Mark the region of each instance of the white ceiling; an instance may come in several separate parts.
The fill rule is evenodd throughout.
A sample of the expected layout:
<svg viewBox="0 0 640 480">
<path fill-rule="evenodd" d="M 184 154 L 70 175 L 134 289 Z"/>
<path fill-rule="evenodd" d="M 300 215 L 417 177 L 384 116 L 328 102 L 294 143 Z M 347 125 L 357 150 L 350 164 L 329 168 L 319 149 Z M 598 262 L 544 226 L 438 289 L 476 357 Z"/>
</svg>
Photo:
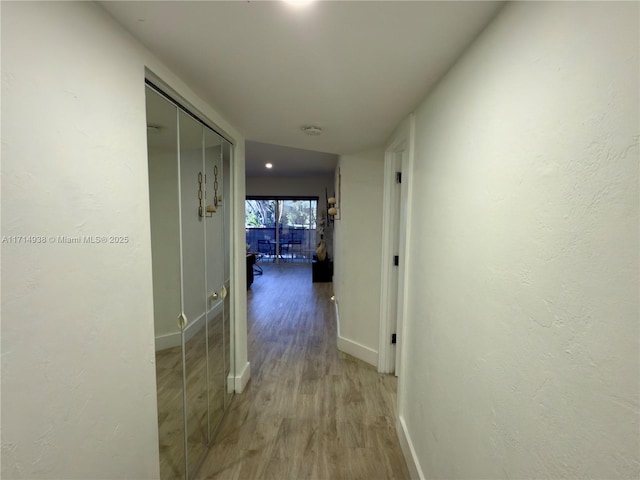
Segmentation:
<svg viewBox="0 0 640 480">
<path fill-rule="evenodd" d="M 157 55 L 250 140 L 247 151 L 248 170 L 257 169 L 266 157 L 277 152 L 275 145 L 336 154 L 348 154 L 382 145 L 401 120 L 408 115 L 496 14 L 503 2 L 463 1 L 326 1 L 295 7 L 281 1 L 143 1 L 105 2 L 100 3 L 113 17 Z M 302 125 L 316 125 L 324 129 L 321 136 L 309 136 L 302 132 Z M 272 144 L 261 154 L 261 143 Z M 299 170 L 305 162 L 293 162 Z"/>
<path fill-rule="evenodd" d="M 338 158 L 335 154 L 307 150 L 257 142 L 247 141 L 245 148 L 245 156 L 252 160 L 246 164 L 246 176 L 284 176 L 293 177 L 309 175 L 333 175 Z M 272 163 L 274 167 L 270 170 L 265 168 L 265 163 Z"/>
</svg>

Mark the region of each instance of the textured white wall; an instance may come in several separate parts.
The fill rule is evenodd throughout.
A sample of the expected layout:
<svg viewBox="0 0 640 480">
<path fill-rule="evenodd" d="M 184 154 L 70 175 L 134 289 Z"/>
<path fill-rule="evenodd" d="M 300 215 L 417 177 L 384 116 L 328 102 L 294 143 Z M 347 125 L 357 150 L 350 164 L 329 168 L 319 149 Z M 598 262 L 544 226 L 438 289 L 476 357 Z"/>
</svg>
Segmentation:
<svg viewBox="0 0 640 480">
<path fill-rule="evenodd" d="M 236 192 L 244 197 L 244 163 L 243 138 L 95 4 L 82 2 L 2 3 L 2 235 L 6 237 L 29 235 L 45 237 L 47 243 L 2 243 L 2 478 L 158 478 L 158 463 L 151 258 L 145 116 L 144 66 L 149 68 L 238 140 Z M 125 244 L 56 244 L 49 236 L 121 235 L 129 238 Z M 244 288 L 236 288 L 239 333 L 245 327 Z M 246 364 L 246 336 L 235 351 Z M 245 277 L 241 267 L 235 285 L 242 285 Z"/>
<path fill-rule="evenodd" d="M 409 297 L 401 411 L 424 478 L 626 478 L 639 478 L 639 284 L 638 280 L 639 234 L 638 152 L 639 124 L 638 3 L 516 2 L 508 5 L 417 110 L 409 267 Z"/>
<path fill-rule="evenodd" d="M 379 304 L 381 266 L 380 261 L 380 254 L 382 242 L 382 221 L 381 217 L 382 205 L 384 150 L 380 148 L 359 154 L 340 156 L 339 161 L 341 184 L 339 203 L 340 219 L 335 221 L 335 236 L 334 289 L 339 308 L 340 335 L 346 341 L 342 345 L 339 338 L 339 347 L 349 353 L 377 366 L 377 357 L 380 319 Z"/>
</svg>

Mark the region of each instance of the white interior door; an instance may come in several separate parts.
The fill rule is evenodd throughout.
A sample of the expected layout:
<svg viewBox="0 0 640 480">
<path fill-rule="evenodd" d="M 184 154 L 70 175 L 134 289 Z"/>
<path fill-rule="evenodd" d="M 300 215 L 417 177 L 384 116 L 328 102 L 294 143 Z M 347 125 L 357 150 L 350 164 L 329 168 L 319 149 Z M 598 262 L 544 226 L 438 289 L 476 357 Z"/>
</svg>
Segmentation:
<svg viewBox="0 0 640 480">
<path fill-rule="evenodd" d="M 402 340 L 401 334 L 402 316 L 403 283 L 405 263 L 403 247 L 405 238 L 406 218 L 403 207 L 406 203 L 406 194 L 402 179 L 403 162 L 406 156 L 404 143 L 397 148 L 388 150 L 386 154 L 385 167 L 383 222 L 382 273 L 380 309 L 381 313 L 379 347 L 378 370 L 382 373 L 397 373 L 398 369 Z"/>
<path fill-rule="evenodd" d="M 408 202 L 408 191 L 405 178 L 404 184 L 399 179 L 396 183 L 396 194 L 398 227 L 397 230 L 397 249 L 400 261 L 396 271 L 397 278 L 396 291 L 396 314 L 394 319 L 397 342 L 395 346 L 395 365 L 394 372 L 397 376 L 400 369 L 401 350 L 403 343 L 402 321 L 404 313 L 403 307 L 404 287 L 405 270 L 407 267 L 405 246 L 406 242 L 407 211 L 406 206 Z M 398 172 L 402 172 L 405 163 L 407 152 L 401 149 L 396 155 L 396 159 Z"/>
<path fill-rule="evenodd" d="M 392 335 L 396 335 L 396 342 L 398 337 L 398 313 L 401 306 L 399 300 L 401 297 L 399 290 L 399 274 L 401 258 L 400 253 L 401 206 L 401 183 L 400 183 L 402 163 L 402 154 L 395 154 L 394 167 L 396 174 L 396 180 L 393 185 L 391 201 L 392 201 L 391 233 L 392 232 L 391 244 L 393 255 L 393 265 L 390 276 L 390 294 L 389 298 L 391 315 L 390 319 Z M 391 360 L 391 372 L 397 372 L 398 356 L 397 342 L 392 344 L 389 353 Z"/>
</svg>

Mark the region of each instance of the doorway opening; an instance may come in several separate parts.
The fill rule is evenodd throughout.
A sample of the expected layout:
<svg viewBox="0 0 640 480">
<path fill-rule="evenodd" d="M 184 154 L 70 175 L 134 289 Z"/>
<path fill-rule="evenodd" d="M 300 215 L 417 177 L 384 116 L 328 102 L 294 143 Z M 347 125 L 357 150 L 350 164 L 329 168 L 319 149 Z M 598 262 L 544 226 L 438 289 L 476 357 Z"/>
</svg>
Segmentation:
<svg viewBox="0 0 640 480">
<path fill-rule="evenodd" d="M 379 334 L 378 371 L 382 373 L 393 373 L 397 376 L 401 376 L 402 348 L 404 338 L 404 323 L 405 279 L 409 265 L 407 261 L 408 243 L 411 213 L 409 200 L 411 187 L 412 153 L 411 126 L 412 118 L 399 132 L 387 148 L 385 155 L 385 166 L 383 200 L 383 233 L 380 308 L 381 316 Z"/>
<path fill-rule="evenodd" d="M 307 264 L 312 263 L 315 250 L 317 230 L 318 197 L 270 197 L 248 196 L 245 203 L 245 217 L 246 241 L 248 252 L 254 253 L 259 262 L 266 262 L 296 264 Z"/>
</svg>

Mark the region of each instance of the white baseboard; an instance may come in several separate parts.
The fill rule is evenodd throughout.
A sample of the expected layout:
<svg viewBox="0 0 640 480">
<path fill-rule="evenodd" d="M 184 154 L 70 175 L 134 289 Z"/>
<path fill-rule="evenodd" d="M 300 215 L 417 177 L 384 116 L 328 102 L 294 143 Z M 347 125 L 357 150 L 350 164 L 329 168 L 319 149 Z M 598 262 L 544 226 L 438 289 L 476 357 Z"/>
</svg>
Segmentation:
<svg viewBox="0 0 640 480">
<path fill-rule="evenodd" d="M 411 479 L 416 480 L 425 480 L 425 477 L 419 462 L 412 442 L 406 427 L 406 424 L 403 417 L 398 417 L 396 424 L 396 430 L 400 445 L 409 470 Z"/>
<path fill-rule="evenodd" d="M 374 366 L 377 368 L 378 364 L 378 352 L 370 348 L 352 340 L 342 336 L 340 330 L 340 323 L 338 302 L 334 300 L 337 329 L 337 348 L 341 351 L 361 360 Z"/>
<path fill-rule="evenodd" d="M 181 344 L 181 336 L 179 331 L 175 333 L 157 336 L 155 339 L 155 350 L 159 351 L 178 346 Z"/>
<path fill-rule="evenodd" d="M 155 350 L 158 351 L 174 347 L 181 345 L 181 332 L 179 331 L 174 333 L 157 336 L 155 340 Z M 190 321 L 185 330 L 185 341 L 187 341 L 193 337 L 204 325 L 204 312 L 194 321 Z M 207 313 L 208 322 L 223 312 L 223 301 L 219 300 Z"/>
<path fill-rule="evenodd" d="M 246 363 L 240 372 L 236 374 L 233 378 L 233 387 L 236 393 L 242 393 L 250 379 L 250 362 L 246 362 Z"/>
</svg>

